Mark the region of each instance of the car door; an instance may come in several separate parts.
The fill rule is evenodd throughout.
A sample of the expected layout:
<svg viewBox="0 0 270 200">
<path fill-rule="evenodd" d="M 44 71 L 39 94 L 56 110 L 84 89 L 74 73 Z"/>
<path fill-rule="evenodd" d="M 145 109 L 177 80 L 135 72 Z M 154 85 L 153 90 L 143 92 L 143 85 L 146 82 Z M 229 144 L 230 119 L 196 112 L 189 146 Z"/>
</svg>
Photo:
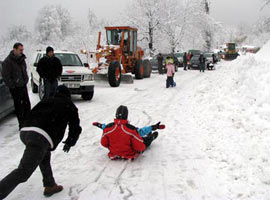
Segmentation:
<svg viewBox="0 0 270 200">
<path fill-rule="evenodd" d="M 11 96 L 8 88 L 5 84 L 2 75 L 2 66 L 0 62 L 0 118 L 4 117 L 5 115 L 10 114 L 7 112 L 14 110 L 13 104 L 13 100 Z"/>
<path fill-rule="evenodd" d="M 38 63 L 42 56 L 42 54 L 40 53 L 38 53 L 32 66 L 33 67 L 32 71 L 32 75 L 34 79 L 35 84 L 38 85 L 39 85 L 39 78 L 40 80 L 39 75 L 36 70 L 37 68 L 35 65 Z"/>
</svg>

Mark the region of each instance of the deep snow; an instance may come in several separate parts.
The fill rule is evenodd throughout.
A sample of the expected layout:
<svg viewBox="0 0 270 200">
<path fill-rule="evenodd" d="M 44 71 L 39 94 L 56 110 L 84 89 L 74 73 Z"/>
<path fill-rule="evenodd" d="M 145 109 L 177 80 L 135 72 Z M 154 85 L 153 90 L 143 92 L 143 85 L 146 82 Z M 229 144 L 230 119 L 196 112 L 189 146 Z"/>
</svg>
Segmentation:
<svg viewBox="0 0 270 200">
<path fill-rule="evenodd" d="M 217 66 L 217 70 L 200 73 L 194 69 L 186 72 L 181 69 L 176 74 L 175 79 L 177 84 L 176 88 L 165 89 L 165 76 L 153 74 L 150 79 L 136 80 L 131 85 L 123 84 L 118 88 L 111 88 L 105 83 L 97 83 L 94 97 L 91 102 L 86 102 L 77 97 L 72 98 L 79 109 L 83 132 L 76 146 L 67 154 L 63 152 L 61 144 L 52 156 L 52 165 L 56 181 L 64 186 L 64 191 L 51 197 L 50 200 L 119 200 L 163 200 L 240 199 L 270 199 L 270 162 L 269 158 L 270 128 L 270 73 L 269 69 L 270 59 L 266 57 L 270 51 L 270 42 L 258 54 L 242 56 L 237 60 L 230 62 L 223 61 Z M 166 129 L 160 132 L 159 136 L 149 149 L 133 162 L 119 161 L 110 161 L 107 156 L 107 150 L 101 147 L 100 143 L 101 131 L 91 125 L 93 121 L 109 123 L 113 120 L 116 108 L 122 104 L 128 106 L 130 123 L 140 127 L 161 121 L 167 125 Z M 25 147 L 20 141 L 15 116 L 9 118 L 0 124 L 0 156 L 1 162 L 0 179 L 17 166 Z M 41 176 L 38 169 L 27 182 L 19 185 L 7 199 L 9 200 L 44 199 Z M 31 100 L 33 105 L 39 101 L 37 95 L 31 94 Z"/>
</svg>

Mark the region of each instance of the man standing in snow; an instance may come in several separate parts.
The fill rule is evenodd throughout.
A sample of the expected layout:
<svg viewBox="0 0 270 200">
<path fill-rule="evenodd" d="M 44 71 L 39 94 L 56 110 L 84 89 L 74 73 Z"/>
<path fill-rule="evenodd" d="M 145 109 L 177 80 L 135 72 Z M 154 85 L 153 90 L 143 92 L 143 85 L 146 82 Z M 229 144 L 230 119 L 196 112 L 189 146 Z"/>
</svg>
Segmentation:
<svg viewBox="0 0 270 200">
<path fill-rule="evenodd" d="M 146 148 L 150 146 L 153 141 L 158 137 L 158 132 L 151 132 L 160 129 L 164 129 L 165 127 L 164 125 L 160 125 L 160 122 L 154 125 L 142 128 L 137 128 L 133 126 L 128 123 L 128 110 L 126 106 L 121 105 L 116 112 L 116 118 L 113 123 L 107 124 L 109 125 L 99 123 L 94 121 L 93 125 L 103 129 L 103 133 L 101 141 L 102 146 L 109 149 L 110 152 L 108 154 L 109 158 L 113 160 L 118 159 L 123 159 L 132 160 L 139 156 L 139 154 L 143 152 Z"/>
<path fill-rule="evenodd" d="M 39 75 L 44 81 L 44 98 L 50 97 L 53 96 L 58 85 L 58 81 L 57 79 L 61 76 L 62 72 L 62 66 L 61 62 L 58 58 L 54 56 L 54 50 L 53 48 L 49 46 L 46 50 L 46 54 L 43 58 L 42 57 L 38 63 L 37 67 L 37 71 Z"/>
<path fill-rule="evenodd" d="M 23 182 L 25 183 L 39 165 L 43 178 L 43 184 L 45 188 L 43 194 L 47 197 L 63 190 L 62 185 L 57 185 L 54 179 L 50 163 L 51 155 L 51 151 L 55 150 L 57 146 L 63 139 L 67 125 L 69 125 L 69 132 L 63 149 L 64 152 L 68 152 L 70 148 L 75 145 L 81 132 L 80 122 L 77 109 L 71 100 L 70 91 L 63 85 L 57 88 L 56 93 L 54 97 L 47 98 L 38 103 L 31 111 L 28 117 L 24 122 L 20 135 L 21 141 L 26 145 L 25 150 L 19 165 L 17 169 L 13 170 L 10 174 L 0 181 L 0 199 L 4 199 L 15 189 L 17 185 Z"/>
<path fill-rule="evenodd" d="M 188 60 L 186 52 L 185 51 L 183 58 L 183 66 L 185 71 L 188 70 L 186 69 Z"/>
<path fill-rule="evenodd" d="M 163 74 L 162 63 L 163 65 L 163 57 L 161 53 L 159 53 L 157 57 L 158 63 L 158 68 L 159 74 Z"/>
<path fill-rule="evenodd" d="M 23 44 L 19 43 L 15 43 L 13 47 L 13 49 L 7 57 L 2 64 L 2 75 L 5 82 L 10 91 L 11 94 L 14 102 L 15 111 L 19 124 L 19 128 L 23 127 L 22 126 L 23 121 L 29 113 L 31 109 L 31 106 L 28 94 L 27 85 L 29 78 L 28 78 L 26 62 L 25 61 L 26 57 L 23 53 L 24 47 L 23 49 Z"/>
<path fill-rule="evenodd" d="M 205 62 L 206 60 L 204 56 L 202 55 L 204 54 L 200 54 L 199 61 L 200 72 L 204 72 L 205 70 Z"/>
</svg>

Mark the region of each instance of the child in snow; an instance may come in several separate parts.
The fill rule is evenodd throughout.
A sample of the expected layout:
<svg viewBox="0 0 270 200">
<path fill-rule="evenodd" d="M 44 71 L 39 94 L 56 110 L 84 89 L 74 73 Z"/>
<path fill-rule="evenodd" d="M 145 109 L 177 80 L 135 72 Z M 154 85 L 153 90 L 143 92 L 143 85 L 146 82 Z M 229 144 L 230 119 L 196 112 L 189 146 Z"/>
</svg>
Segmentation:
<svg viewBox="0 0 270 200">
<path fill-rule="evenodd" d="M 119 159 L 125 159 L 132 160 L 139 156 L 139 154 L 143 152 L 158 136 L 158 132 L 154 130 L 160 129 L 164 129 L 165 127 L 164 125 L 160 125 L 160 122 L 154 125 L 141 128 L 137 128 L 129 124 L 128 119 L 127 121 L 128 115 L 128 110 L 126 106 L 121 105 L 116 112 L 116 118 L 113 123 L 107 124 L 102 124 L 98 122 L 94 122 L 93 125 L 98 127 L 103 130 L 103 134 L 101 139 L 101 143 L 104 147 L 109 149 L 108 157 L 112 160 Z"/>
<path fill-rule="evenodd" d="M 167 73 L 166 88 L 177 86 L 176 85 L 173 79 L 175 72 L 175 66 L 173 64 L 173 59 L 170 57 L 168 57 L 167 60 L 166 69 L 167 67 Z"/>
</svg>

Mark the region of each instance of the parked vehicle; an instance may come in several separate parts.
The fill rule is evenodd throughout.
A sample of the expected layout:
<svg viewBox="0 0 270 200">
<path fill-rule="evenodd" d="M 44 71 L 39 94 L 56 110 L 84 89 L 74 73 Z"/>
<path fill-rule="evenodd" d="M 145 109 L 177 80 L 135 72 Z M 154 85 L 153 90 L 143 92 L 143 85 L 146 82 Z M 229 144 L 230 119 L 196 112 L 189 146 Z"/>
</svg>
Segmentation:
<svg viewBox="0 0 270 200">
<path fill-rule="evenodd" d="M 194 57 L 196 55 L 200 55 L 202 52 L 199 50 L 189 50 L 188 53 L 191 53 Z"/>
<path fill-rule="evenodd" d="M 174 56 L 178 59 L 179 65 L 179 67 L 183 67 L 183 59 L 184 53 L 175 53 Z"/>
<path fill-rule="evenodd" d="M 158 58 L 157 60 L 158 55 L 156 55 L 154 56 L 149 58 L 149 59 L 151 66 L 152 70 L 158 70 Z"/>
<path fill-rule="evenodd" d="M 63 66 L 63 72 L 61 76 L 58 84 L 60 85 L 62 84 L 68 87 L 71 93 L 74 94 L 81 95 L 84 100 L 92 100 L 94 93 L 94 77 L 92 72 L 88 68 L 88 64 L 83 64 L 77 54 L 72 52 L 64 51 L 54 51 L 54 55 L 59 58 Z M 38 51 L 35 53 L 34 60 L 30 65 L 31 75 L 31 85 L 33 93 L 38 93 L 41 100 L 44 94 L 44 89 L 43 80 L 39 76 L 36 70 L 37 65 L 38 61 L 47 53 L 44 51 Z"/>
<path fill-rule="evenodd" d="M 189 62 L 188 60 L 187 66 L 188 64 L 188 69 L 192 68 L 199 69 L 199 60 L 200 54 L 197 54 L 193 55 L 193 56 Z"/>
<path fill-rule="evenodd" d="M 10 93 L 8 88 L 5 84 L 2 77 L 2 61 L 0 61 L 0 120 L 7 116 L 7 115 L 15 111 L 13 100 Z"/>
<path fill-rule="evenodd" d="M 173 58 L 175 66 L 175 70 L 177 73 L 178 69 L 179 65 L 180 67 L 180 63 L 176 56 L 173 54 L 162 54 L 163 58 L 163 65 L 162 63 L 164 70 L 166 67 L 165 68 L 166 62 L 166 58 L 169 56 Z M 158 54 L 148 60 L 150 61 L 152 68 L 152 70 L 158 70 L 158 58 L 157 60 L 158 55 Z"/>
</svg>

